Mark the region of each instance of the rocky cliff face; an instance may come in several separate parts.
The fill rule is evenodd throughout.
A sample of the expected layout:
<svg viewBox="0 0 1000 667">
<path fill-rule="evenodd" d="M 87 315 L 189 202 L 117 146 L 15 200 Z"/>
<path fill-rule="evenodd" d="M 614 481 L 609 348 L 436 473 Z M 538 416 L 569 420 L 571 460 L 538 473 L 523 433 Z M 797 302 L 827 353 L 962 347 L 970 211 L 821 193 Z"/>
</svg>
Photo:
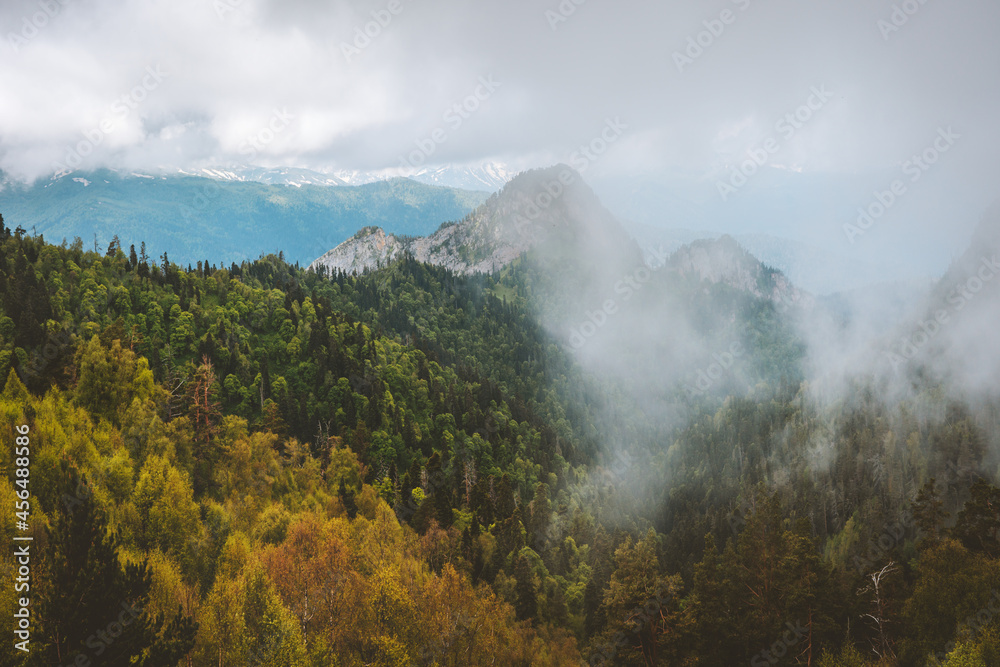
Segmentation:
<svg viewBox="0 0 1000 667">
<path fill-rule="evenodd" d="M 768 268 L 744 249 L 731 236 L 725 235 L 715 240 L 699 240 L 678 249 L 667 262 L 667 269 L 675 271 L 683 276 L 692 276 L 712 284 L 722 283 L 762 298 L 768 298 L 787 307 L 794 306 L 811 306 L 814 300 L 812 296 L 796 288 L 781 272 Z"/>
<path fill-rule="evenodd" d="M 403 253 L 407 245 L 396 237 L 385 233 L 381 228 L 367 227 L 360 230 L 354 235 L 310 264 L 310 269 L 325 268 L 332 272 L 340 271 L 359 274 L 390 262 Z"/>
<path fill-rule="evenodd" d="M 459 274 L 492 272 L 505 266 L 523 253 L 541 244 L 559 245 L 576 241 L 607 251 L 628 242 L 626 233 L 573 169 L 560 165 L 553 168 L 522 173 L 459 223 L 445 223 L 431 236 L 414 238 L 395 237 L 375 228 L 366 228 L 313 262 L 309 268 L 359 273 L 386 264 L 407 251 L 417 260 L 445 267 Z"/>
<path fill-rule="evenodd" d="M 619 222 L 603 206 L 578 173 L 562 164 L 551 168 L 521 173 L 460 222 L 446 223 L 428 237 L 400 237 L 385 233 L 382 229 L 369 226 L 313 262 L 309 268 L 360 274 L 387 264 L 409 252 L 416 260 L 441 266 L 459 274 L 488 273 L 502 269 L 522 254 L 536 249 L 535 260 L 557 274 L 555 281 L 571 291 L 598 290 L 643 265 L 659 269 L 668 253 L 661 248 L 655 261 L 649 263 Z M 794 287 L 783 274 L 764 266 L 728 235 L 718 239 L 696 241 L 674 251 L 661 269 L 712 284 L 721 283 L 779 303 L 783 307 L 811 304 L 811 297 Z M 570 297 L 559 292 L 557 301 Z"/>
</svg>

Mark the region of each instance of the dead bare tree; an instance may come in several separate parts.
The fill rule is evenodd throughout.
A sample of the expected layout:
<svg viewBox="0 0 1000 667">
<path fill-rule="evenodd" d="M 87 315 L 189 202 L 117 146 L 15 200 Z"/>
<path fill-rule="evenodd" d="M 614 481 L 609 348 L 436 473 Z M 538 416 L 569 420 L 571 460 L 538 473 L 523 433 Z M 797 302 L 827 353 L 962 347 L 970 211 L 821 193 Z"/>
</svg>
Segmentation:
<svg viewBox="0 0 1000 667">
<path fill-rule="evenodd" d="M 862 614 L 861 618 L 867 621 L 876 632 L 876 637 L 872 639 L 872 650 L 879 659 L 890 658 L 895 658 L 892 640 L 887 630 L 887 626 L 890 622 L 887 616 L 887 608 L 888 604 L 885 598 L 884 587 L 884 580 L 899 569 L 894 561 L 891 561 L 880 570 L 869 574 L 866 576 L 871 581 L 863 588 L 858 590 L 857 595 L 873 594 L 871 601 L 873 609 L 870 613 Z"/>
</svg>

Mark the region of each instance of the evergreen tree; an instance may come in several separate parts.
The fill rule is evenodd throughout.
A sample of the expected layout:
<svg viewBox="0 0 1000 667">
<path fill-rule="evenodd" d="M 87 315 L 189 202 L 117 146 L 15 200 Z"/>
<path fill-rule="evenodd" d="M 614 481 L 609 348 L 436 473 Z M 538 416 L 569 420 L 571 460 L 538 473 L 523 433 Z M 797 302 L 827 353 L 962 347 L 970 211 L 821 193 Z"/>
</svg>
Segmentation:
<svg viewBox="0 0 1000 667">
<path fill-rule="evenodd" d="M 342 478 L 339 485 L 338 494 L 348 515 L 348 517 L 352 519 L 356 517 L 358 510 L 353 490 L 349 491 L 345 485 L 344 479 Z"/>
<path fill-rule="evenodd" d="M 519 555 L 516 560 L 516 564 L 514 569 L 516 600 L 515 608 L 518 621 L 536 618 L 538 605 L 537 594 L 533 573 L 527 560 L 523 555 Z"/>
<path fill-rule="evenodd" d="M 150 600 L 151 575 L 145 562 L 120 565 L 116 539 L 108 534 L 104 515 L 92 497 L 79 501 L 76 470 L 63 460 L 59 473 L 63 498 L 75 499 L 56 507 L 40 569 L 37 616 L 40 627 L 40 654 L 48 664 L 80 664 L 78 656 L 107 665 L 167 666 L 176 664 L 193 646 L 197 625 L 179 610 L 175 618 L 165 627 L 163 618 L 151 618 L 147 610 Z"/>
<path fill-rule="evenodd" d="M 983 553 L 992 558 L 1000 558 L 1000 489 L 989 484 L 984 480 L 979 480 L 970 489 L 970 497 L 957 517 L 957 521 L 952 533 L 956 539 L 960 540 L 967 549 Z"/>
<path fill-rule="evenodd" d="M 944 509 L 944 503 L 937 491 L 935 478 L 931 478 L 920 489 L 912 505 L 912 512 L 915 523 L 920 532 L 920 545 L 924 547 L 933 545 L 939 540 L 941 527 L 949 515 Z"/>
<path fill-rule="evenodd" d="M 506 519 L 514 513 L 516 507 L 514 495 L 509 476 L 505 472 L 501 478 L 496 490 L 496 499 L 494 511 L 497 519 Z"/>
</svg>

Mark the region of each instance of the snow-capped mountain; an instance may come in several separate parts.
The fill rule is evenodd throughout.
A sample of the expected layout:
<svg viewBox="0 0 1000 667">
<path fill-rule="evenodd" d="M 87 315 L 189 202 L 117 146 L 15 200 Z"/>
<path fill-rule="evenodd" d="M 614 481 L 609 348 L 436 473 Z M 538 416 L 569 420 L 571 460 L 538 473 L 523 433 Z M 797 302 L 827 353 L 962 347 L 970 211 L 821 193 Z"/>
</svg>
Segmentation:
<svg viewBox="0 0 1000 667">
<path fill-rule="evenodd" d="M 494 192 L 500 189 L 517 174 L 504 164 L 492 162 L 486 162 L 479 164 L 461 166 L 449 165 L 422 169 L 408 177 L 423 183 L 470 190 L 477 190 Z"/>
<path fill-rule="evenodd" d="M 494 162 L 484 162 L 465 165 L 445 165 L 426 167 L 416 170 L 405 170 L 398 168 L 375 170 L 358 170 L 340 169 L 323 172 L 293 167 L 280 167 L 272 168 L 252 166 L 209 167 L 188 170 L 178 169 L 177 174 L 206 177 L 218 180 L 242 182 L 256 182 L 272 185 L 286 185 L 300 187 L 304 185 L 331 186 L 358 186 L 399 177 L 407 177 L 423 184 L 477 191 L 494 192 L 502 188 L 515 174 L 507 165 Z"/>
<path fill-rule="evenodd" d="M 177 172 L 183 175 L 205 177 L 217 180 L 240 182 L 257 182 L 270 185 L 289 185 L 299 187 L 303 185 L 337 186 L 358 184 L 349 182 L 333 174 L 325 174 L 307 169 L 286 167 L 278 168 L 250 167 L 220 167 L 216 168 L 203 168 L 196 170 L 188 170 L 178 169 Z"/>
</svg>

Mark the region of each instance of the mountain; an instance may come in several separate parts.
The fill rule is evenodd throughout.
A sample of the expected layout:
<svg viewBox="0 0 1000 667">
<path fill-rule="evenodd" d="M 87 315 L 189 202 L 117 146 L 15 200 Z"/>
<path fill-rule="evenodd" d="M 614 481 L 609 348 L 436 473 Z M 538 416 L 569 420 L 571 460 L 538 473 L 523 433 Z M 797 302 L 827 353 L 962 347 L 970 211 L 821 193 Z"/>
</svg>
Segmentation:
<svg viewBox="0 0 1000 667">
<path fill-rule="evenodd" d="M 681 247 L 670 256 L 666 264 L 667 269 L 677 272 L 681 277 L 692 276 L 701 282 L 712 284 L 724 284 L 760 298 L 769 299 L 786 306 L 799 305 L 805 306 L 812 302 L 812 297 L 794 286 L 791 280 L 782 273 L 768 267 L 757 257 L 746 250 L 740 242 L 727 234 L 717 239 L 701 239 Z"/>
<path fill-rule="evenodd" d="M 569 262 L 563 269 L 576 276 L 572 284 L 578 287 L 594 281 L 594 277 L 609 271 L 607 280 L 638 267 L 659 268 L 666 265 L 671 272 L 711 283 L 723 283 L 759 297 L 798 303 L 804 296 L 785 276 L 766 267 L 727 234 L 717 239 L 701 239 L 698 232 L 677 229 L 656 246 L 637 244 L 574 170 L 562 164 L 551 168 L 524 172 L 458 223 L 446 223 L 427 237 L 411 237 L 389 234 L 377 227 L 367 227 L 314 261 L 309 268 L 358 274 L 386 265 L 407 253 L 417 260 L 441 266 L 459 274 L 492 273 L 512 263 L 519 256 L 530 251 L 547 266 Z M 567 281 L 552 276 L 552 285 Z M 765 287 L 766 276 L 776 278 Z M 549 195 L 559 185 L 559 196 Z"/>
<path fill-rule="evenodd" d="M 116 234 L 125 248 L 144 242 L 185 265 L 200 260 L 226 264 L 281 250 L 289 261 L 306 263 L 363 227 L 374 224 L 400 234 L 428 234 L 443 221 L 460 219 L 485 200 L 487 194 L 422 184 L 409 179 L 397 178 L 356 186 L 330 187 L 305 183 L 295 186 L 244 181 L 238 174 L 217 173 L 213 178 L 181 174 L 171 175 L 130 174 L 101 170 L 92 172 L 75 172 L 30 186 L 8 182 L 0 192 L 0 206 L 11 226 L 19 226 L 54 240 L 81 238 L 88 247 L 95 243 L 104 248 Z"/>
<path fill-rule="evenodd" d="M 763 263 L 779 270 L 798 286 L 814 294 L 823 295 L 877 285 L 886 281 L 886 273 L 884 268 L 840 254 L 831 250 L 793 239 L 758 233 L 732 233 L 732 238 Z M 694 241 L 704 239 L 716 239 L 724 235 L 719 232 L 695 230 L 680 228 L 662 228 L 647 224 L 625 221 L 624 226 L 645 252 L 651 256 L 651 250 L 662 246 L 670 253 Z"/>
<path fill-rule="evenodd" d="M 954 261 L 945 274 L 934 286 L 917 318 L 903 322 L 883 355 L 883 360 L 897 373 L 905 368 L 914 373 L 927 373 L 977 393 L 995 391 L 995 381 L 1000 375 L 1000 354 L 997 350 L 995 328 L 1000 319 L 1000 202 L 996 202 L 984 215 L 975 230 L 969 249 Z"/>
<path fill-rule="evenodd" d="M 443 165 L 421 168 L 416 170 L 395 168 L 376 170 L 358 170 L 340 169 L 322 172 L 302 168 L 245 166 L 209 167 L 189 171 L 177 170 L 180 175 L 197 176 L 232 182 L 256 182 L 272 185 L 315 185 L 332 187 L 363 185 L 403 177 L 425 184 L 458 189 L 488 192 L 495 192 L 504 186 L 515 174 L 507 165 L 494 162 L 482 162 L 465 165 Z"/>
<path fill-rule="evenodd" d="M 334 186 L 355 185 L 361 184 L 340 178 L 337 174 L 326 174 L 306 169 L 285 167 L 279 168 L 249 167 L 235 167 L 229 168 L 221 167 L 219 168 L 204 168 L 194 171 L 177 170 L 182 175 L 205 177 L 223 181 L 240 182 L 256 182 L 271 185 L 289 185 L 299 187 L 303 185 Z M 363 181 L 366 183 L 384 179 L 373 178 Z"/>
<path fill-rule="evenodd" d="M 562 246 L 571 241 L 583 251 L 588 246 L 599 248 L 606 258 L 612 248 L 627 248 L 633 259 L 641 261 L 637 246 L 629 241 L 622 228 L 575 171 L 563 164 L 522 173 L 458 223 L 445 223 L 429 236 L 413 238 L 398 237 L 374 228 L 365 229 L 317 259 L 310 267 L 358 273 L 386 264 L 405 253 L 409 253 L 417 260 L 442 266 L 461 274 L 493 272 L 511 263 L 516 257 L 540 244 Z"/>
<path fill-rule="evenodd" d="M 408 177 L 423 183 L 463 189 L 494 192 L 500 189 L 516 175 L 509 167 L 500 163 L 488 162 L 462 166 L 449 165 L 422 169 Z"/>
<path fill-rule="evenodd" d="M 714 383 L 713 391 L 743 391 L 763 379 L 797 375 L 796 365 L 799 354 L 784 313 L 812 308 L 813 298 L 793 285 L 781 272 L 764 265 L 729 236 L 695 241 L 677 248 L 657 247 L 644 253 L 576 171 L 563 165 L 522 173 L 461 221 L 445 224 L 428 237 L 405 237 L 374 228 L 365 229 L 316 260 L 309 268 L 325 275 L 362 274 L 391 267 L 402 260 L 426 262 L 463 276 L 491 275 L 497 294 L 519 303 L 532 312 L 540 325 L 589 370 L 608 380 L 620 383 L 628 404 L 645 406 L 654 421 L 665 418 L 668 405 L 693 384 L 696 372 L 712 364 L 712 358 L 748 338 L 747 348 L 769 347 L 767 359 L 754 366 L 739 367 L 723 381 Z M 605 416 L 617 422 L 635 422 L 636 416 Z"/>
<path fill-rule="evenodd" d="M 997 627 L 966 634 L 961 624 L 995 605 L 1000 563 L 996 449 L 1000 404 L 987 393 L 966 398 L 927 381 L 912 399 L 895 403 L 859 374 L 857 390 L 820 401 L 796 371 L 801 345 L 788 315 L 781 307 L 794 288 L 730 237 L 692 241 L 652 264 L 575 173 L 560 167 L 524 174 L 451 229 L 440 248 L 427 249 L 464 268 L 461 274 L 405 256 L 359 277 L 306 270 L 272 255 L 227 268 L 134 262 L 118 247 L 105 254 L 0 227 L 0 432 L 31 432 L 32 496 L 48 518 L 26 526 L 52 576 L 39 577 L 34 646 L 46 664 L 71 661 L 93 618 L 115 618 L 122 598 L 134 599 L 147 645 L 160 637 L 193 665 L 230 664 L 364 664 L 388 655 L 398 664 L 526 665 L 552 667 L 602 662 L 647 663 L 726 665 L 765 663 L 763 647 L 800 643 L 802 663 L 873 666 L 858 653 L 876 634 L 856 619 L 884 608 L 909 610 L 890 629 L 903 666 L 958 644 L 944 664 L 996 665 Z M 934 326 L 940 307 L 913 321 L 917 329 L 963 359 L 995 387 L 996 256 L 1000 216 L 992 215 L 935 291 L 950 316 Z M 2 476 L 0 496 L 12 499 L 27 483 Z M 134 578 L 116 565 L 125 558 L 153 574 Z M 89 173 L 63 184 L 84 190 L 100 187 Z M 884 599 L 863 592 L 873 576 L 882 577 Z M 26 465 L 12 446 L 2 459 L 9 470 Z M 73 587 L 116 594 L 68 600 Z M 472 269 L 488 259 L 500 266 L 488 275 Z M 142 647 L 114 644 L 139 661 Z M 527 249 L 505 264 L 500 252 Z M 388 243 L 371 228 L 361 238 Z M 10 550 L 0 567 L 17 568 Z M 408 250 L 414 239 L 391 235 Z"/>
</svg>

